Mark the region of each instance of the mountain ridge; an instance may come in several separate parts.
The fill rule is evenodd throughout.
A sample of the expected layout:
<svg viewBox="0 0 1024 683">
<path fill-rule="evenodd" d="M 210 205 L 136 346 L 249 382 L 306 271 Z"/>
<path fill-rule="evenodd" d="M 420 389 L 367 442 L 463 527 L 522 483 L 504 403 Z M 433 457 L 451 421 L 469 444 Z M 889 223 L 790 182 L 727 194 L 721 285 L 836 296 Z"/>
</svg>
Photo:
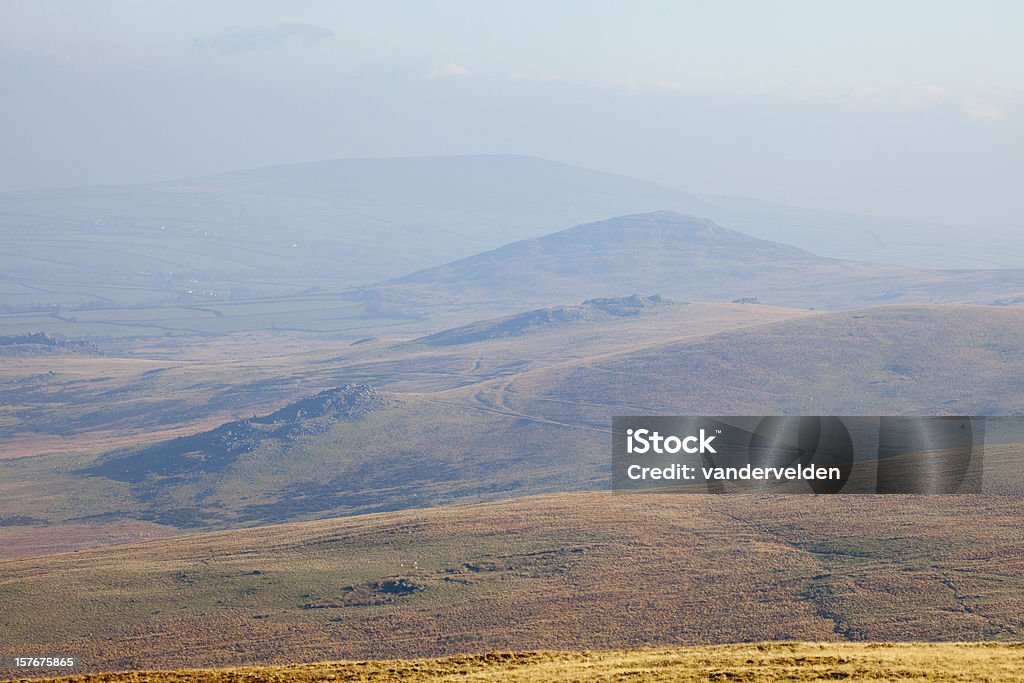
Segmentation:
<svg viewBox="0 0 1024 683">
<path fill-rule="evenodd" d="M 653 182 L 534 157 L 510 155 L 344 159 L 269 166 L 155 183 L 0 193 L 0 232 L 7 241 L 0 268 L 14 285 L 6 303 L 10 312 L 52 312 L 54 306 L 95 308 L 174 302 L 239 300 L 363 286 L 573 226 L 618 216 L 665 209 L 709 217 L 720 225 L 761 238 L 793 245 L 827 257 L 923 265 L 1024 265 L 1024 249 L 1011 241 L 963 240 L 963 231 L 946 234 L 930 225 L 805 209 L 727 197 L 708 197 Z"/>
</svg>

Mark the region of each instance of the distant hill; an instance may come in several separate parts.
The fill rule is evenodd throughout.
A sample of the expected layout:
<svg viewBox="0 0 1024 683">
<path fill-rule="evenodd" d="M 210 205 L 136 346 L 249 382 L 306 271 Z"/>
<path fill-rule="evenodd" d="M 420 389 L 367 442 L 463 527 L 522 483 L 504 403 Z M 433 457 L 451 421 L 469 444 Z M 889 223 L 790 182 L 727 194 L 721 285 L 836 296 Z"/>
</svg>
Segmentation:
<svg viewBox="0 0 1024 683">
<path fill-rule="evenodd" d="M 972 238 L 982 233 L 976 225 L 971 233 L 898 221 L 788 207 L 749 199 L 699 196 L 654 183 L 526 156 L 478 155 L 474 156 L 334 160 L 266 167 L 161 183 L 0 193 L 1 281 L 6 283 L 1 311 L 52 313 L 55 304 L 74 310 L 173 303 L 196 304 L 298 293 L 315 288 L 329 291 L 376 282 L 580 224 L 622 215 L 666 209 L 709 218 L 718 224 L 762 238 L 796 245 L 827 256 L 918 265 L 997 266 L 1024 265 L 1024 245 Z"/>
<path fill-rule="evenodd" d="M 674 304 L 658 295 L 648 296 L 633 295 L 629 297 L 618 297 L 586 300 L 581 305 L 548 307 L 495 320 L 489 320 L 442 331 L 416 340 L 416 342 L 436 346 L 447 346 L 472 343 L 506 337 L 516 337 L 544 328 L 561 327 L 578 324 L 603 322 L 611 318 L 627 318 L 641 315 L 654 308 Z"/>
<path fill-rule="evenodd" d="M 188 536 L 100 550 L 0 561 L 0 598 L 5 606 L 4 647 L 12 651 L 74 652 L 82 671 L 280 664 L 345 659 L 412 658 L 500 651 L 634 648 L 746 642 L 740 662 L 751 666 L 777 650 L 759 650 L 759 641 L 1004 641 L 1008 648 L 1024 639 L 1024 537 L 1018 499 L 998 496 L 691 496 L 585 493 L 533 497 L 487 504 L 416 510 Z M 818 681 L 860 677 L 864 672 L 804 646 L 786 645 L 794 655 L 774 661 Z M 391 680 L 388 671 L 369 664 L 347 680 Z M 1001 650 L 1001 666 L 1021 663 L 1019 644 L 1014 651 Z M 896 654 L 901 678 L 913 660 L 904 652 Z M 444 680 L 464 679 L 469 661 Z M 765 667 L 734 680 L 760 680 Z M 945 661 L 968 666 L 947 651 Z M 986 680 L 966 674 L 957 680 Z"/>
<path fill-rule="evenodd" d="M 895 415 L 899 414 L 1024 415 L 1024 359 L 1019 336 L 1024 326 L 1024 309 L 968 306 L 888 306 L 805 317 L 681 342 L 661 344 L 527 374 L 493 385 L 493 394 L 477 389 L 475 400 L 500 406 L 512 413 L 531 415 L 548 414 L 557 400 L 563 420 L 584 426 L 604 426 L 613 414 L 678 414 L 682 415 L 767 414 Z"/>
<path fill-rule="evenodd" d="M 5 294 L 5 306 L 42 309 L 54 303 L 103 305 L 163 302 L 195 303 L 299 292 L 310 287 L 335 289 L 374 282 L 490 249 L 512 240 L 538 236 L 582 222 L 633 212 L 673 207 L 704 215 L 714 206 L 689 194 L 647 182 L 530 157 L 477 156 L 335 160 L 259 168 L 164 183 L 0 194 L 0 234 L 6 244 L 0 262 L 4 280 L 35 285 Z M 71 279 L 79 285 L 72 289 L 38 286 Z"/>
<path fill-rule="evenodd" d="M 367 306 L 383 310 L 461 310 L 494 311 L 525 304 L 547 305 L 567 297 L 616 296 L 625 291 L 656 291 L 677 299 L 718 301 L 749 300 L 780 306 L 843 308 L 891 303 L 938 303 L 953 302 L 990 303 L 1024 292 L 1024 270 L 932 271 L 824 258 L 791 246 L 757 238 L 722 227 L 713 221 L 668 211 L 657 211 L 580 225 L 545 236 L 517 242 L 441 266 L 426 269 L 361 291 Z"/>
</svg>

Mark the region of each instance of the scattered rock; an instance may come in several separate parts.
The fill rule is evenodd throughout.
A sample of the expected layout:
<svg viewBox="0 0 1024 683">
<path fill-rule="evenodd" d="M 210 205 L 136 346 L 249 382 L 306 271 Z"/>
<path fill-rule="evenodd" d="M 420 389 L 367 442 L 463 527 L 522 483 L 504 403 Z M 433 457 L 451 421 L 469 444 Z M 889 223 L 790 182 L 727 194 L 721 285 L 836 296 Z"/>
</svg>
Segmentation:
<svg viewBox="0 0 1024 683">
<path fill-rule="evenodd" d="M 123 455 L 108 458 L 99 464 L 80 471 L 84 473 L 103 476 L 119 481 L 140 482 L 151 476 L 194 476 L 199 473 L 221 471 L 243 455 L 254 450 L 267 440 L 277 440 L 288 444 L 310 435 L 326 433 L 335 422 L 357 419 L 387 406 L 389 400 L 368 384 L 351 384 L 344 387 L 327 390 L 293 403 L 265 416 L 233 421 L 208 431 L 163 442 Z"/>
<path fill-rule="evenodd" d="M 390 604 L 399 599 L 405 598 L 421 591 L 425 590 L 425 586 L 405 577 L 389 577 L 357 586 L 347 586 L 342 588 L 344 595 L 337 597 L 314 600 L 302 605 L 303 609 L 334 609 L 346 607 L 357 607 Z"/>
<path fill-rule="evenodd" d="M 630 297 L 589 299 L 578 305 L 543 308 L 505 318 L 480 322 L 440 332 L 421 338 L 415 341 L 436 346 L 460 345 L 491 339 L 520 336 L 538 328 L 563 326 L 573 324 L 603 321 L 611 318 L 637 316 L 652 308 L 672 303 L 656 294 L 648 297 L 635 294 Z"/>
<path fill-rule="evenodd" d="M 80 340 L 58 337 L 45 332 L 35 332 L 11 336 L 0 336 L 0 355 L 56 355 L 60 354 L 103 355 L 99 347 L 91 342 Z"/>
</svg>

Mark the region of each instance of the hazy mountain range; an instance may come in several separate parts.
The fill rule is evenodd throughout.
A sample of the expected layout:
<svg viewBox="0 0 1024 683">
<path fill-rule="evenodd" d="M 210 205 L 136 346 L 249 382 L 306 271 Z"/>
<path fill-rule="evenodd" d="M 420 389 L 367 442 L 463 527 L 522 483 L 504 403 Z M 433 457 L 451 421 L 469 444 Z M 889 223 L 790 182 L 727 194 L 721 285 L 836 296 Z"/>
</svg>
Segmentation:
<svg viewBox="0 0 1024 683">
<path fill-rule="evenodd" d="M 7 304 L 133 304 L 193 297 L 206 300 L 298 292 L 313 286 L 331 289 L 368 284 L 581 224 L 620 215 L 666 210 L 702 217 L 762 239 L 787 243 L 827 257 L 933 267 L 1024 266 L 1023 245 L 975 238 L 984 234 L 984 225 L 966 230 L 794 208 L 742 198 L 702 197 L 652 183 L 530 157 L 480 156 L 339 160 L 270 167 L 164 183 L 0 194 L 0 232 L 5 237 L 0 259 Z M 58 285 L 70 282 L 80 286 L 64 289 Z"/>
<path fill-rule="evenodd" d="M 682 300 L 756 300 L 774 305 L 831 309 L 894 303 L 1011 302 L 1024 293 L 1024 269 L 966 270 L 928 270 L 827 258 L 790 246 L 753 237 L 699 218 L 668 211 L 657 211 L 580 225 L 545 236 L 519 242 L 363 289 L 361 297 L 376 310 L 409 313 L 464 309 L 488 312 L 520 309 L 531 305 L 548 306 L 570 299 L 627 294 L 633 292 L 655 292 Z"/>
<path fill-rule="evenodd" d="M 1014 251 L 980 239 L 962 249 L 940 240 L 912 266 L 870 261 L 877 247 L 895 261 L 923 228 L 733 200 L 710 200 L 642 182 L 524 157 L 325 161 L 156 185 L 1 196 L 0 333 L 0 602 L 12 607 L 11 640 L 21 648 L 69 646 L 94 668 L 347 656 L 422 655 L 490 648 L 606 647 L 753 639 L 984 638 L 1020 640 L 1020 533 L 1013 500 L 981 496 L 952 505 L 941 497 L 735 498 L 609 495 L 610 419 L 623 414 L 1019 414 L 1024 412 L 1024 269 L 927 269 L 920 263 L 975 263 L 974 252 L 1013 263 Z M 984 491 L 1018 494 L 1019 445 L 1011 437 L 985 449 Z M 626 588 L 653 578 L 656 590 L 642 600 Z M 91 551 L 87 548 L 179 535 L 184 538 Z M 37 618 L 40 606 L 61 625 Z"/>
</svg>

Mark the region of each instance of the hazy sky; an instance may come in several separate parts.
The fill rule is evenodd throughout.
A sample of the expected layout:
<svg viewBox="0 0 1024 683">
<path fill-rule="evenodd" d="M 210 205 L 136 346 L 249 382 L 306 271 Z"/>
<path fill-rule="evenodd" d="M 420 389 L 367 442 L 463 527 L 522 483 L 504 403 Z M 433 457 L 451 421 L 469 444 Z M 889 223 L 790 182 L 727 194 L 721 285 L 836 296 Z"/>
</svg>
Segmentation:
<svg viewBox="0 0 1024 683">
<path fill-rule="evenodd" d="M 61 2 L 0 0 L 0 190 L 83 184 L 140 182 L 277 163 L 340 157 L 478 153 L 529 154 L 663 182 L 689 191 L 746 195 L 804 205 L 1006 229 L 1020 228 L 1024 212 L 1024 2 L 802 2 L 676 1 L 356 2 Z"/>
</svg>

